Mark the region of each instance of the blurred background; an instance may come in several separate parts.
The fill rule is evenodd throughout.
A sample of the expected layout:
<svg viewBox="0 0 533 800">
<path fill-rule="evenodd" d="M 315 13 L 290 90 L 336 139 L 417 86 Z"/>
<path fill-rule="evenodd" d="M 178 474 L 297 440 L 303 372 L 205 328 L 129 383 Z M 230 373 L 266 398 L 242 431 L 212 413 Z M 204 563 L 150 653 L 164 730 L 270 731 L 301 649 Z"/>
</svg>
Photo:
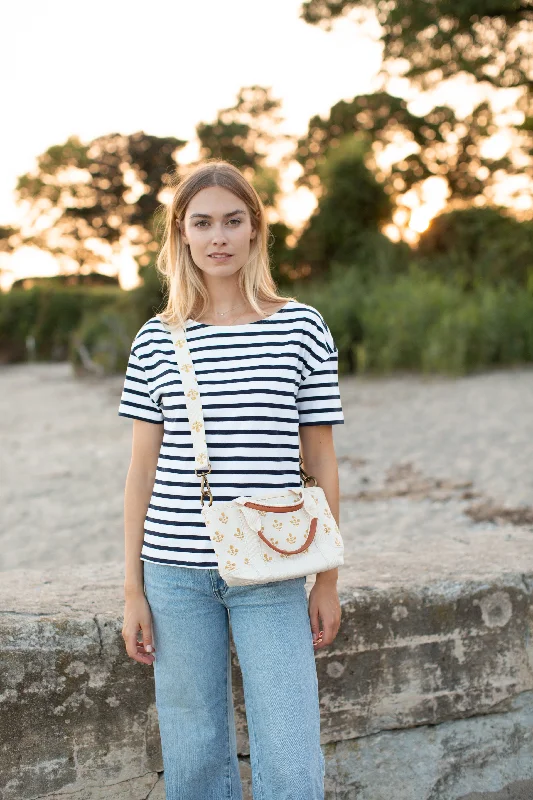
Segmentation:
<svg viewBox="0 0 533 800">
<path fill-rule="evenodd" d="M 361 405 L 378 410 L 366 419 L 367 428 L 382 432 L 391 420 L 404 419 L 404 438 L 396 459 L 436 452 L 451 436 L 445 424 L 438 442 L 412 450 L 417 420 L 405 421 L 411 408 L 433 408 L 427 429 L 447 423 L 472 428 L 481 410 L 500 409 L 492 430 L 485 427 L 468 450 L 449 452 L 441 469 L 486 481 L 491 492 L 524 504 L 532 489 L 516 459 L 531 408 L 533 345 L 533 5 L 515 0 L 416 3 L 411 0 L 271 0 L 267 6 L 243 0 L 223 3 L 127 2 L 76 4 L 58 0 L 46 5 L 22 1 L 4 9 L 5 42 L 0 53 L 4 118 L 0 156 L 0 409 L 4 437 L 2 503 L 4 516 L 0 568 L 121 557 L 121 503 L 131 431 L 115 413 L 131 342 L 141 325 L 163 306 L 163 293 L 154 265 L 160 242 L 159 222 L 171 180 L 205 158 L 223 158 L 240 168 L 258 191 L 269 213 L 271 269 L 279 290 L 315 306 L 324 315 L 337 344 L 347 424 L 342 435 L 350 452 L 377 444 L 363 439 Z M 418 393 L 419 379 L 463 379 L 504 370 L 494 383 L 464 383 L 452 400 Z M 412 384 L 387 383 L 391 406 L 379 410 L 380 392 L 361 382 L 408 375 Z M 490 447 L 493 480 L 478 472 Z M 46 532 L 27 548 L 20 543 L 34 529 Z M 375 457 L 384 467 L 391 462 L 386 449 Z M 104 503 L 95 522 L 95 503 Z"/>
<path fill-rule="evenodd" d="M 533 10 L 528 4 L 502 0 L 493 14 L 487 2 L 430 3 L 273 0 L 267 7 L 236 0 L 229 7 L 213 1 L 201 5 L 159 2 L 149 9 L 139 2 L 76 6 L 57 0 L 47 7 L 24 1 L 5 10 L 6 40 L 1 55 L 5 120 L 2 133 L 0 211 L 0 359 L 3 364 L 27 360 L 70 360 L 76 369 L 108 374 L 123 371 L 132 336 L 162 303 L 161 288 L 153 266 L 159 244 L 157 222 L 171 176 L 208 156 L 226 159 L 241 169 L 260 193 L 270 219 L 272 271 L 280 289 L 322 310 L 339 345 L 341 373 L 403 369 L 459 373 L 490 365 L 532 361 L 533 353 L 532 40 Z"/>
</svg>

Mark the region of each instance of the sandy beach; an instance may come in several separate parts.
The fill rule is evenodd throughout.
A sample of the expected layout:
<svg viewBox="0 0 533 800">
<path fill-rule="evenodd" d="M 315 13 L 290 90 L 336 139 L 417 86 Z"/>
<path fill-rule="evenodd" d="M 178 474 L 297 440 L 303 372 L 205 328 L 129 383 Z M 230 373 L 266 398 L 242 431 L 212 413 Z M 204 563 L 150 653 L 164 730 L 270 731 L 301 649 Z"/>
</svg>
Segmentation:
<svg viewBox="0 0 533 800">
<path fill-rule="evenodd" d="M 408 579 L 413 558 L 425 550 L 424 566 L 429 578 L 433 564 L 438 575 L 463 569 L 501 567 L 501 542 L 512 542 L 509 567 L 514 569 L 533 543 L 533 368 L 523 367 L 458 378 L 407 376 L 376 378 L 349 376 L 339 379 L 346 423 L 334 427 L 341 486 L 341 525 L 348 561 L 358 565 L 363 584 L 366 570 L 382 561 L 382 580 Z M 1 434 L 2 438 L 0 499 L 2 510 L 0 570 L 123 561 L 123 489 L 130 458 L 132 421 L 117 415 L 123 377 L 75 378 L 69 363 L 41 364 L 3 365 L 0 370 Z M 500 547 L 488 546 L 495 535 Z"/>
</svg>

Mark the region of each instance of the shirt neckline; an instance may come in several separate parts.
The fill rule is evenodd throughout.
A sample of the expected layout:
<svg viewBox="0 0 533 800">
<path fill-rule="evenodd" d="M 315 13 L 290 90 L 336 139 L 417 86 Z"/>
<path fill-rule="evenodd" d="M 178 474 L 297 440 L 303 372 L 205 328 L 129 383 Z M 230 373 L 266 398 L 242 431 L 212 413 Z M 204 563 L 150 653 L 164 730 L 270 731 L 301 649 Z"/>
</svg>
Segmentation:
<svg viewBox="0 0 533 800">
<path fill-rule="evenodd" d="M 199 326 L 203 326 L 211 328 L 216 328 L 225 329 L 245 327 L 270 320 L 288 307 L 294 300 L 289 300 L 285 305 L 272 314 L 266 317 L 246 323 L 241 323 L 229 325 L 220 325 L 201 322 L 188 318 L 186 322 L 187 327 L 191 322 Z"/>
</svg>

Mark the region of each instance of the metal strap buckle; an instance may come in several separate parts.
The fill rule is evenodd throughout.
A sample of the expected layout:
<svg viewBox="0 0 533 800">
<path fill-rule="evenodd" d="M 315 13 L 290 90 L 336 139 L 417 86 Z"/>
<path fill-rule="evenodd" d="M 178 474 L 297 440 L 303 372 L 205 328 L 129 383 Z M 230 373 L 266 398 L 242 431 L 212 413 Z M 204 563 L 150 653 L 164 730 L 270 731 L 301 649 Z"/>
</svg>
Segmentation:
<svg viewBox="0 0 533 800">
<path fill-rule="evenodd" d="M 301 455 L 299 460 L 300 468 L 300 473 L 301 479 L 306 487 L 308 481 L 315 481 L 310 485 L 315 486 L 319 485 L 315 477 L 307 474 L 303 468 L 303 458 Z"/>
<path fill-rule="evenodd" d="M 200 497 L 202 507 L 204 504 L 204 494 L 209 500 L 209 506 L 211 506 L 213 501 L 213 497 L 211 491 L 207 478 L 207 474 L 211 473 L 211 467 L 210 462 L 208 468 L 199 470 L 195 468 L 195 474 L 201 478 Z"/>
</svg>

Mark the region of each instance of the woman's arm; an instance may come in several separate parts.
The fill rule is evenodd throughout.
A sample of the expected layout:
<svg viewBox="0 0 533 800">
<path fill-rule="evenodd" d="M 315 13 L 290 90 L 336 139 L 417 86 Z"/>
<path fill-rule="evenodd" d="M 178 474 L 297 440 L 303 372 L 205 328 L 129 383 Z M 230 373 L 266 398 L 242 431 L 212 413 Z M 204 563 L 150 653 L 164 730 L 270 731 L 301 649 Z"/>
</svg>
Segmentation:
<svg viewBox="0 0 533 800">
<path fill-rule="evenodd" d="M 124 504 L 125 538 L 125 582 L 124 587 L 126 595 L 144 593 L 144 580 L 142 563 L 140 556 L 144 535 L 144 522 L 154 483 L 157 463 L 163 435 L 163 424 L 157 424 L 137 419 L 133 419 L 132 454 L 125 485 Z"/>
<path fill-rule="evenodd" d="M 338 467 L 333 438 L 332 425 L 306 425 L 299 428 L 304 472 L 315 477 L 318 485 L 323 489 L 330 508 L 335 520 L 339 526 L 339 484 Z M 317 582 L 337 581 L 338 575 L 338 567 L 330 570 L 317 573 L 316 578 Z"/>
<path fill-rule="evenodd" d="M 333 443 L 332 424 L 328 425 L 306 425 L 299 428 L 304 471 L 316 478 L 318 484 L 323 490 L 335 520 L 339 525 L 339 482 L 337 461 Z M 315 582 L 309 594 L 309 615 L 315 651 L 332 643 L 337 635 L 341 620 L 341 608 L 337 590 L 338 568 L 316 573 Z"/>
</svg>

